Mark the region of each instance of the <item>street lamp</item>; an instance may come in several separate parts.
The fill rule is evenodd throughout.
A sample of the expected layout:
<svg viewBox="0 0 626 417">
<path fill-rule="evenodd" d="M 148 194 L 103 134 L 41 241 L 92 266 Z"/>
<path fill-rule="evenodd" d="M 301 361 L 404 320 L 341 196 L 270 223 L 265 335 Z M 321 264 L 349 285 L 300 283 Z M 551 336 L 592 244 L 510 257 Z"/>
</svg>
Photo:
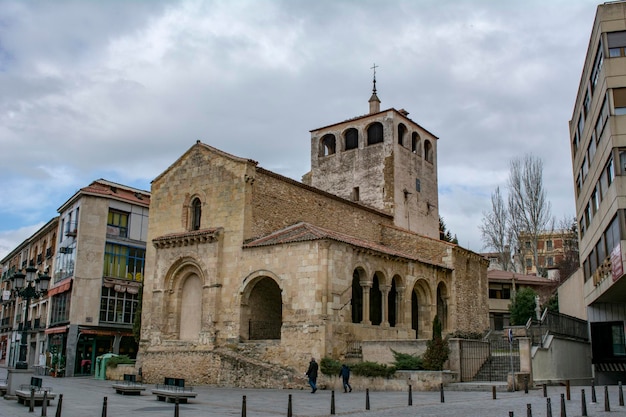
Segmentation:
<svg viewBox="0 0 626 417">
<path fill-rule="evenodd" d="M 28 323 L 27 318 L 30 307 L 30 302 L 31 298 L 38 298 L 46 294 L 49 286 L 50 278 L 46 272 L 39 274 L 37 268 L 30 264 L 25 270 L 25 274 L 20 271 L 16 272 L 11 278 L 12 284 L 16 295 L 26 300 L 25 312 L 23 319 L 22 334 L 20 340 L 19 356 L 15 366 L 16 369 L 28 369 L 28 364 L 26 359 L 27 351 Z"/>
</svg>

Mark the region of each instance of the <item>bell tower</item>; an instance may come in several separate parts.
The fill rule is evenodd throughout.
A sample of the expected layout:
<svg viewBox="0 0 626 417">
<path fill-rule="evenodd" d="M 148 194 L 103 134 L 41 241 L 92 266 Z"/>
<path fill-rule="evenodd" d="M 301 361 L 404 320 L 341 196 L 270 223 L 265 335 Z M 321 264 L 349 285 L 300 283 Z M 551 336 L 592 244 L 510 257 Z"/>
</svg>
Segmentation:
<svg viewBox="0 0 626 417">
<path fill-rule="evenodd" d="M 393 215 L 395 225 L 439 240 L 438 186 L 437 177 L 437 137 L 408 117 L 407 110 L 391 108 L 381 111 L 376 89 L 376 65 L 374 65 L 373 89 L 369 102 L 369 113 L 316 129 L 311 131 L 311 171 L 306 182 L 312 186 L 336 195 Z"/>
</svg>

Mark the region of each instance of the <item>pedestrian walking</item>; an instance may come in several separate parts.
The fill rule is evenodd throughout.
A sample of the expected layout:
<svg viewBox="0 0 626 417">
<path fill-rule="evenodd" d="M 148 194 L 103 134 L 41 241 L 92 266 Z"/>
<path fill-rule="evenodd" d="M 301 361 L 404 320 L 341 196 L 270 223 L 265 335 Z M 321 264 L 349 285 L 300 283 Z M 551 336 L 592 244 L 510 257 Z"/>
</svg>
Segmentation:
<svg viewBox="0 0 626 417">
<path fill-rule="evenodd" d="M 350 372 L 350 368 L 345 364 L 343 364 L 340 370 L 339 376 L 342 378 L 343 387 L 344 389 L 344 393 L 351 392 L 352 392 L 352 388 L 350 384 L 349 385 Z"/>
<path fill-rule="evenodd" d="M 308 369 L 306 373 L 306 375 L 308 378 L 308 382 L 312 389 L 311 393 L 315 393 L 317 390 L 316 382 L 317 378 L 318 370 L 318 365 L 315 360 L 315 358 L 311 358 Z"/>
</svg>

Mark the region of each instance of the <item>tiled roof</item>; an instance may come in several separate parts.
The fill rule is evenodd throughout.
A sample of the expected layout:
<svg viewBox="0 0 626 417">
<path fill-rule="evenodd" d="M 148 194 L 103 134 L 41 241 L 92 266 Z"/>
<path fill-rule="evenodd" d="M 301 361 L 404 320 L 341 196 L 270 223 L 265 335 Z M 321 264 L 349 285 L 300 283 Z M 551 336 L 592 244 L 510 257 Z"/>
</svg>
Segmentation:
<svg viewBox="0 0 626 417">
<path fill-rule="evenodd" d="M 91 183 L 91 184 L 86 187 L 81 188 L 81 191 L 86 193 L 102 195 L 124 200 L 141 205 L 150 205 L 150 192 L 137 189 L 105 180 L 101 179 Z"/>
<path fill-rule="evenodd" d="M 304 222 L 300 222 L 274 232 L 266 236 L 256 239 L 244 244 L 244 248 L 251 248 L 284 244 L 289 243 L 328 239 L 352 245 L 360 248 L 367 249 L 387 255 L 432 264 L 443 268 L 447 268 L 445 265 L 431 262 L 382 244 L 357 238 L 349 235 L 323 228 Z"/>
<path fill-rule="evenodd" d="M 488 270 L 487 273 L 488 281 L 493 282 L 510 282 L 514 278 L 516 282 L 521 284 L 538 285 L 554 285 L 558 282 L 546 278 L 534 275 L 528 275 L 516 273 L 510 271 L 494 270 Z"/>
</svg>

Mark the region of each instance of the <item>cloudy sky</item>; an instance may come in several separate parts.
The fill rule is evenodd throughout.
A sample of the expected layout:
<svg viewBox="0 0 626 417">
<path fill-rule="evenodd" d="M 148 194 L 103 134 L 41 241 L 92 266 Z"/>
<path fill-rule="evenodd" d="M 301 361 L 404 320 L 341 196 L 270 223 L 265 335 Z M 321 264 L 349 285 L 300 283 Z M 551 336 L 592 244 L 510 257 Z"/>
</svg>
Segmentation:
<svg viewBox="0 0 626 417">
<path fill-rule="evenodd" d="M 553 214 L 559 219 L 575 214 L 568 129 L 597 2 L 584 0 L 467 1 L 415 0 L 400 1 L 366 0 L 96 1 L 0 1 L 0 259 L 51 218 L 75 191 L 100 177 L 149 191 L 151 181 L 198 140 L 236 155 L 257 160 L 262 167 L 298 180 L 310 169 L 309 130 L 367 113 L 372 84 L 372 64 L 377 64 L 377 86 L 382 108 L 406 109 L 413 120 L 438 136 L 439 214 L 462 245 L 477 252 L 483 249 L 478 227 L 496 186 L 505 187 L 510 159 L 530 152 L 544 160 L 544 179 Z"/>
</svg>

